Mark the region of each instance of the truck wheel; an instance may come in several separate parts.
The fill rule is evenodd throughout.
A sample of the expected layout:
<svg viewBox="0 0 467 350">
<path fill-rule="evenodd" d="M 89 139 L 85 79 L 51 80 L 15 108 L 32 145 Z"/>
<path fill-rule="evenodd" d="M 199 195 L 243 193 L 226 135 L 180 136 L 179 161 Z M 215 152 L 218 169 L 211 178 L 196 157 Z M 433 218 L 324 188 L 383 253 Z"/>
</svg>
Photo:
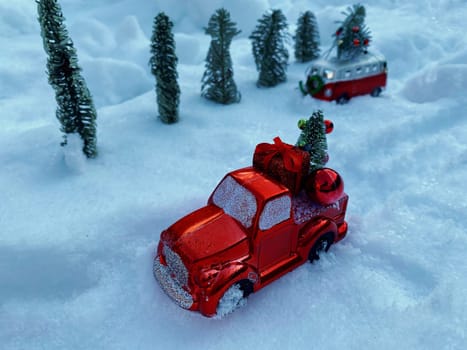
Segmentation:
<svg viewBox="0 0 467 350">
<path fill-rule="evenodd" d="M 246 305 L 248 295 L 253 292 L 253 286 L 251 282 L 247 280 L 244 280 L 234 284 L 229 288 L 226 291 L 219 301 L 216 312 L 216 318 L 222 318 L 226 315 L 231 313 L 237 309 Z"/>
<path fill-rule="evenodd" d="M 381 94 L 382 90 L 381 87 L 379 87 L 375 88 L 371 93 L 372 98 L 373 97 L 377 97 Z"/>
<path fill-rule="evenodd" d="M 320 259 L 320 255 L 327 252 L 334 241 L 334 237 L 333 233 L 329 232 L 319 237 L 318 239 L 311 249 L 308 256 L 309 261 L 312 263 L 315 261 Z"/>
<path fill-rule="evenodd" d="M 339 96 L 336 101 L 337 104 L 342 104 L 340 105 L 348 103 L 350 99 L 348 95 L 347 94 L 343 94 Z"/>
</svg>

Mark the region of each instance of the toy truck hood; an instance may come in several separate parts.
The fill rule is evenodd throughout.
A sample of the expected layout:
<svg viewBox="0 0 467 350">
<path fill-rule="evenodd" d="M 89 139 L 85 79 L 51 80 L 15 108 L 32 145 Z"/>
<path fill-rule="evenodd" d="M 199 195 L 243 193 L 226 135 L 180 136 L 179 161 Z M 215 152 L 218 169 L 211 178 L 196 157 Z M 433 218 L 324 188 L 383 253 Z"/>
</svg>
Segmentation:
<svg viewBox="0 0 467 350">
<path fill-rule="evenodd" d="M 191 213 L 179 220 L 162 233 L 161 237 L 162 241 L 178 252 L 189 261 L 194 262 L 216 255 L 224 254 L 222 253 L 235 245 L 240 249 L 235 252 L 240 255 L 244 255 L 248 254 L 248 244 L 246 244 L 247 236 L 241 224 L 224 212 L 224 210 L 214 205 L 210 204 Z M 240 245 L 243 240 L 246 243 Z"/>
</svg>

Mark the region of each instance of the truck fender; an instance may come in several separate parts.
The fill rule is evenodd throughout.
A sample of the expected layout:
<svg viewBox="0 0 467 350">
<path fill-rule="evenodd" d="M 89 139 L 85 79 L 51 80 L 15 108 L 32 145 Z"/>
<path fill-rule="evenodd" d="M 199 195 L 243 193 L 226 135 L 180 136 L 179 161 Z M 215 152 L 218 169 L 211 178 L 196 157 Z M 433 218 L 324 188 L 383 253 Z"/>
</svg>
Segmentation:
<svg viewBox="0 0 467 350">
<path fill-rule="evenodd" d="M 200 307 L 200 312 L 209 317 L 215 315 L 219 300 L 230 286 L 241 281 L 249 281 L 253 283 L 250 279 L 251 270 L 247 264 L 240 262 L 231 262 L 224 265 L 215 282 L 211 287 L 205 290 L 204 296 L 201 300 Z"/>
<path fill-rule="evenodd" d="M 218 276 L 215 281 L 211 288 L 210 294 L 215 294 L 225 287 L 227 284 L 231 284 L 232 281 L 239 279 L 239 275 L 244 275 L 248 269 L 248 265 L 244 263 L 240 262 L 231 262 L 222 266 Z"/>
<path fill-rule="evenodd" d="M 322 217 L 311 221 L 302 228 L 299 234 L 298 241 L 298 245 L 299 249 L 304 248 L 306 253 L 314 242 L 315 242 L 317 238 L 326 233 L 332 232 L 334 236 L 334 241 L 336 240 L 338 229 L 336 223 L 332 220 L 326 217 Z"/>
</svg>

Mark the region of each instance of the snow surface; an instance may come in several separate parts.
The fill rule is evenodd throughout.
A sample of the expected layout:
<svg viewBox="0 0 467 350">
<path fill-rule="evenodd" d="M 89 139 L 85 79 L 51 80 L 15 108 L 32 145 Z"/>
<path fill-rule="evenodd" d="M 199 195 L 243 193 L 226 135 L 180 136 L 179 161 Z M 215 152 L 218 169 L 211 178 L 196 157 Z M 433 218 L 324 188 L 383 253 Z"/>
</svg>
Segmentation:
<svg viewBox="0 0 467 350">
<path fill-rule="evenodd" d="M 299 13 L 311 9 L 317 17 L 324 49 L 328 47 L 342 11 L 351 4 L 342 0 L 189 0 L 154 1 L 132 0 L 61 0 L 69 31 L 76 46 L 83 72 L 98 107 L 98 159 L 85 161 L 58 146 L 62 139 L 55 113 L 54 94 L 47 81 L 44 55 L 34 0 L 0 0 L 0 165 L 0 194 L 0 349 L 362 349 L 467 349 L 467 201 L 465 182 L 467 178 L 467 73 L 466 0 L 368 0 L 365 4 L 374 47 L 386 55 L 389 66 L 389 86 L 380 98 L 359 97 L 342 106 L 301 97 L 296 86 L 307 66 L 290 61 L 287 83 L 266 90 L 255 87 L 257 77 L 248 37 L 263 12 L 269 8 L 282 8 L 293 30 Z M 152 262 L 160 231 L 185 214 L 201 206 L 226 172 L 250 164 L 255 145 L 279 137 L 292 144 L 298 137 L 297 119 L 308 117 L 318 107 L 336 126 L 328 138 L 330 165 L 342 174 L 350 198 L 348 209 L 349 234 L 345 240 L 330 249 L 329 255 L 312 265 L 304 265 L 249 298 L 247 306 L 220 320 L 209 319 L 182 309 L 168 299 L 152 276 Z M 241 103 L 228 106 L 215 104 L 200 98 L 200 82 L 210 38 L 202 32 L 214 10 L 224 4 L 242 31 L 232 44 L 235 79 L 243 98 Z M 181 90 L 180 123 L 167 126 L 158 122 L 153 82 L 147 63 L 153 17 L 162 9 L 174 19 Z"/>
</svg>

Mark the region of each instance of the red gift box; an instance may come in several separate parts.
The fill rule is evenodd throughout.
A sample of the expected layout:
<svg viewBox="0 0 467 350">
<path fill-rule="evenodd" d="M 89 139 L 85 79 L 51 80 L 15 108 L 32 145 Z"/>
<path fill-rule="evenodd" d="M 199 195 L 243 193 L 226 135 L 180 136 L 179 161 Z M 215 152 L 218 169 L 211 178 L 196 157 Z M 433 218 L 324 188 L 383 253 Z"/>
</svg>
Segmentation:
<svg viewBox="0 0 467 350">
<path fill-rule="evenodd" d="M 301 190 L 303 183 L 309 172 L 310 162 L 310 157 L 309 153 L 297 147 L 282 142 L 280 138 L 276 137 L 273 144 L 261 143 L 256 146 L 253 158 L 253 166 L 257 169 L 265 173 L 272 178 L 280 182 L 284 185 L 295 195 Z"/>
</svg>

